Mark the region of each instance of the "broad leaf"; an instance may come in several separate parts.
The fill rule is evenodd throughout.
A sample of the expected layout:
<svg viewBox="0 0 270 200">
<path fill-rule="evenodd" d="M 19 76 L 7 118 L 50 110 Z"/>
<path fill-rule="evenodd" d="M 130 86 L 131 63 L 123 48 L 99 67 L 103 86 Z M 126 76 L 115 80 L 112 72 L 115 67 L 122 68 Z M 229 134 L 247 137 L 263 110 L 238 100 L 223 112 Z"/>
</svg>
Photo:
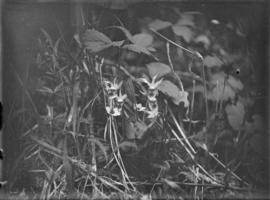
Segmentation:
<svg viewBox="0 0 270 200">
<path fill-rule="evenodd" d="M 128 122 L 126 125 L 126 135 L 128 139 L 133 139 L 138 138 L 136 139 L 141 139 L 146 132 L 148 128 L 148 126 L 143 122 L 137 121 L 135 122 Z"/>
<path fill-rule="evenodd" d="M 159 90 L 163 93 L 171 98 L 174 104 L 179 105 L 181 101 L 182 102 L 183 102 L 185 107 L 187 107 L 189 106 L 189 102 L 187 96 L 188 98 L 188 92 L 184 91 L 182 91 L 174 84 L 171 81 L 165 80 L 158 86 L 158 90 Z"/>
<path fill-rule="evenodd" d="M 245 113 L 244 105 L 240 102 L 239 101 L 234 105 L 232 104 L 228 104 L 225 108 L 225 112 L 226 110 L 228 120 L 232 128 L 237 131 L 240 130 L 240 129 L 242 125 Z"/>
<path fill-rule="evenodd" d="M 215 101 L 220 100 L 224 100 L 233 99 L 235 96 L 237 91 L 243 89 L 243 85 L 241 81 L 237 79 L 230 75 L 229 76 L 223 72 L 222 72 L 212 75 L 211 79 L 211 83 L 215 85 L 215 87 L 210 91 L 208 91 L 208 99 Z"/>
<path fill-rule="evenodd" d="M 170 27 L 172 24 L 172 23 L 167 21 L 163 21 L 159 19 L 157 19 L 148 24 L 149 28 L 151 28 L 157 31 Z"/>
<path fill-rule="evenodd" d="M 158 78 L 163 76 L 171 72 L 171 68 L 167 65 L 159 62 L 154 62 L 150 63 L 146 65 L 148 70 L 151 77 L 152 78 L 156 75 L 158 75 Z"/>
<path fill-rule="evenodd" d="M 137 45 L 143 47 L 147 47 L 151 45 L 153 41 L 153 39 L 152 35 L 144 33 L 140 33 L 135 35 L 132 37 L 132 42 Z"/>
<path fill-rule="evenodd" d="M 127 44 L 129 45 L 124 45 L 123 48 L 137 53 L 143 53 L 147 55 L 151 55 L 150 51 L 146 48 L 142 46 L 139 46 L 135 44 Z"/>
<path fill-rule="evenodd" d="M 128 149 L 132 148 L 136 150 L 138 149 L 138 147 L 135 142 L 136 141 L 124 141 L 119 144 L 119 148 L 123 150 L 123 151 L 127 151 Z"/>
<path fill-rule="evenodd" d="M 183 38 L 186 42 L 190 42 L 194 35 L 194 33 L 189 27 L 176 24 L 177 25 L 175 25 L 172 27 L 173 31 L 175 34 L 176 35 L 182 37 L 183 37 Z"/>
<path fill-rule="evenodd" d="M 263 131 L 264 129 L 263 121 L 263 117 L 257 114 L 256 114 L 252 116 L 252 120 L 254 121 L 250 122 L 246 121 L 245 124 L 245 130 L 249 133 L 253 133 L 257 131 Z"/>
<path fill-rule="evenodd" d="M 211 43 L 209 38 L 205 35 L 199 35 L 199 36 L 195 38 L 194 42 L 197 43 L 202 43 L 203 44 L 205 49 L 208 49 Z"/>
<path fill-rule="evenodd" d="M 221 61 L 218 57 L 214 56 L 208 56 L 210 55 L 206 56 L 204 59 L 204 62 L 205 66 L 210 67 L 208 68 L 217 67 L 221 67 L 223 64 L 222 59 Z"/>
<path fill-rule="evenodd" d="M 186 12 L 182 14 L 181 14 L 180 18 L 176 24 L 180 26 L 186 26 L 195 27 L 194 18 L 194 14 L 197 14 L 195 13 Z"/>
<path fill-rule="evenodd" d="M 93 29 L 90 29 L 86 30 L 82 37 L 82 42 L 85 47 L 93 52 L 98 52 L 103 50 L 111 46 L 113 42 L 104 34 Z"/>
<path fill-rule="evenodd" d="M 165 178 L 161 179 L 169 186 L 174 189 L 179 189 L 180 188 L 176 182 L 169 180 Z"/>
</svg>

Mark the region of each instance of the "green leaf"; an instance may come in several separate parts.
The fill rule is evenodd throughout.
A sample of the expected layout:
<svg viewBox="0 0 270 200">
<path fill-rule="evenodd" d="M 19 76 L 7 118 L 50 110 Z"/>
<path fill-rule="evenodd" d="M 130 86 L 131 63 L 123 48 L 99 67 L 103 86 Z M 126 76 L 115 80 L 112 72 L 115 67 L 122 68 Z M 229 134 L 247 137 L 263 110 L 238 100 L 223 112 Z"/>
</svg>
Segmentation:
<svg viewBox="0 0 270 200">
<path fill-rule="evenodd" d="M 222 59 L 221 61 L 218 57 L 214 56 L 208 56 L 210 55 L 206 56 L 204 59 L 204 62 L 205 66 L 210 67 L 208 68 L 217 67 L 221 67 L 223 64 Z"/>
<path fill-rule="evenodd" d="M 185 12 L 181 14 L 180 18 L 176 24 L 180 26 L 186 26 L 195 27 L 194 18 L 194 14 L 195 14 L 197 13 Z"/>
<path fill-rule="evenodd" d="M 147 55 L 151 55 L 150 51 L 146 48 L 144 47 L 139 46 L 135 44 L 127 44 L 129 45 L 124 45 L 123 48 L 137 53 L 143 53 Z"/>
<path fill-rule="evenodd" d="M 159 78 L 171 72 L 171 70 L 170 66 L 167 65 L 163 63 L 157 62 L 153 62 L 151 63 L 150 63 L 146 65 L 148 70 L 151 77 L 152 78 L 156 75 L 158 75 L 157 79 L 158 78 Z"/>
<path fill-rule="evenodd" d="M 171 22 L 165 21 L 159 20 L 161 19 L 157 19 L 148 24 L 148 27 L 153 29 L 157 31 L 170 27 L 172 24 Z"/>
<path fill-rule="evenodd" d="M 133 37 L 132 34 L 129 32 L 130 31 L 125 28 L 121 26 L 112 26 L 112 28 L 115 28 L 120 30 L 124 33 L 128 40 L 132 42 L 133 42 L 132 39 L 133 41 Z"/>
<path fill-rule="evenodd" d="M 237 79 L 230 75 L 227 81 L 228 81 L 229 84 L 233 89 L 242 90 L 244 86 L 243 86 L 242 82 L 238 79 Z"/>
<path fill-rule="evenodd" d="M 107 162 L 108 159 L 107 150 L 107 149 L 105 145 L 101 143 L 98 139 L 94 138 L 88 138 L 89 143 L 90 142 L 94 142 L 100 149 L 104 156 Z"/>
<path fill-rule="evenodd" d="M 263 131 L 264 129 L 263 121 L 263 117 L 260 115 L 256 114 L 252 116 L 252 120 L 254 121 L 250 122 L 247 122 L 246 120 L 245 125 L 245 130 L 249 133 L 253 133 L 257 131 Z"/>
<path fill-rule="evenodd" d="M 137 45 L 141 47 L 146 47 L 150 46 L 153 42 L 153 38 L 152 35 L 144 33 L 138 33 L 140 34 L 135 34 L 132 38 L 132 42 Z"/>
<path fill-rule="evenodd" d="M 228 104 L 225 108 L 225 109 L 229 123 L 234 130 L 239 131 L 242 126 L 243 121 L 245 113 L 244 105 L 240 102 L 239 101 L 234 105 L 232 104 Z"/>
<path fill-rule="evenodd" d="M 172 27 L 174 34 L 175 32 L 175 35 L 182 37 L 186 42 L 190 42 L 194 35 L 194 33 L 189 27 L 180 25 L 175 25 Z"/>
<path fill-rule="evenodd" d="M 87 30 L 86 30 L 82 37 L 82 42 L 85 47 L 95 53 L 103 50 L 113 45 L 113 42 L 104 34 L 93 29 L 89 29 Z"/>
<path fill-rule="evenodd" d="M 173 181 L 169 180 L 165 178 L 161 179 L 169 186 L 174 189 L 179 189 L 179 187 L 177 183 Z"/>
<path fill-rule="evenodd" d="M 136 139 L 134 138 L 140 139 L 142 138 L 148 129 L 148 127 L 145 123 L 140 121 L 135 121 L 137 122 L 128 122 L 126 125 L 126 135 L 128 139 Z"/>
<path fill-rule="evenodd" d="M 130 148 L 134 148 L 136 151 L 138 148 L 138 147 L 135 142 L 136 141 L 124 141 L 120 143 L 118 147 L 124 151 L 126 151 Z"/>
<path fill-rule="evenodd" d="M 174 104 L 178 105 L 181 103 L 179 102 L 184 102 L 184 106 L 187 107 L 189 106 L 189 102 L 187 96 L 188 98 L 188 92 L 184 91 L 182 91 L 174 84 L 171 81 L 165 80 L 158 86 L 158 90 L 159 90 L 163 93 L 171 98 Z"/>
<path fill-rule="evenodd" d="M 230 75 L 229 76 L 223 72 L 220 72 L 213 75 L 212 75 L 211 79 L 211 83 L 215 85 L 215 86 L 212 90 L 208 91 L 208 99 L 215 101 L 219 100 L 223 100 L 234 99 L 237 91 L 243 89 L 243 85 L 241 81 L 237 79 Z"/>
<path fill-rule="evenodd" d="M 114 41 L 112 42 L 112 46 L 117 47 L 121 47 L 123 45 L 124 41 L 125 40 L 120 40 L 122 41 Z"/>
<path fill-rule="evenodd" d="M 199 36 L 195 38 L 194 42 L 197 43 L 202 43 L 203 44 L 205 49 L 208 49 L 211 43 L 209 38 L 205 35 L 199 35 Z"/>
</svg>

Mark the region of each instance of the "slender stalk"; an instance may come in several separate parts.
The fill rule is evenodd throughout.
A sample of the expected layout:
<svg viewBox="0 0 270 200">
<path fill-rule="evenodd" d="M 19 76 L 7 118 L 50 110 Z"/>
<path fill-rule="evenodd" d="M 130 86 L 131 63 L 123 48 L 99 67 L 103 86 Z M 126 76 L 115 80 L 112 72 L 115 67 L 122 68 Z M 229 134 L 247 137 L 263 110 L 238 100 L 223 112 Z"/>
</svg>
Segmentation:
<svg viewBox="0 0 270 200">
<path fill-rule="evenodd" d="M 202 73 L 203 77 L 204 93 L 205 106 L 206 114 L 206 127 L 208 126 L 209 120 L 209 115 L 208 100 L 207 92 L 206 79 L 205 70 L 205 66 L 202 60 Z"/>
<path fill-rule="evenodd" d="M 170 51 L 170 43 L 168 42 L 166 43 L 167 55 L 169 63 L 170 66 L 172 71 L 177 79 L 181 88 L 181 91 L 184 91 L 183 83 L 182 82 L 179 76 L 179 75 L 176 74 L 174 69 L 173 64 L 171 60 Z"/>
<path fill-rule="evenodd" d="M 191 132 L 191 126 L 193 117 L 194 107 L 195 96 L 195 92 L 196 80 L 193 80 L 193 85 L 192 96 L 191 107 L 189 119 L 190 119 L 189 128 L 188 132 L 190 136 Z"/>
<path fill-rule="evenodd" d="M 177 128 L 184 139 L 186 143 L 192 152 L 192 153 L 196 154 L 196 152 L 188 140 L 184 132 L 177 121 L 171 109 L 172 108 L 168 108 L 169 113 L 170 113 L 173 120 Z"/>
</svg>

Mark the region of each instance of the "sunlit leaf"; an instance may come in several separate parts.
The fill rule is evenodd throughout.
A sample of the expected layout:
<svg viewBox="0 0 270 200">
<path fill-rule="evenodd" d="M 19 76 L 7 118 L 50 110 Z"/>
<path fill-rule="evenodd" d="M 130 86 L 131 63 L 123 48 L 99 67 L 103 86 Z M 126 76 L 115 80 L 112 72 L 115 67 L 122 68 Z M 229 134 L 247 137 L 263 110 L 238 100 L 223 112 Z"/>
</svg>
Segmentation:
<svg viewBox="0 0 270 200">
<path fill-rule="evenodd" d="M 243 89 L 243 85 L 241 81 L 237 79 L 230 75 L 229 76 L 223 72 L 220 72 L 213 75 L 212 75 L 211 79 L 211 83 L 215 85 L 215 86 L 212 90 L 208 91 L 208 99 L 215 101 L 219 100 L 223 100 L 234 99 L 235 96 L 237 91 Z"/>
<path fill-rule="evenodd" d="M 161 179 L 169 186 L 174 189 L 179 189 L 179 185 L 175 182 L 167 179 L 165 178 Z"/>
<path fill-rule="evenodd" d="M 176 24 L 180 26 L 188 26 L 195 27 L 194 18 L 194 13 L 189 12 L 185 12 L 181 14 L 180 18 Z"/>
<path fill-rule="evenodd" d="M 226 113 L 228 118 L 228 120 L 231 126 L 234 130 L 240 130 L 240 129 L 242 125 L 245 113 L 244 105 L 239 101 L 234 105 L 232 104 L 228 104 L 225 108 Z"/>
<path fill-rule="evenodd" d="M 126 151 L 130 148 L 134 148 L 136 151 L 138 148 L 138 147 L 134 141 L 124 141 L 120 143 L 118 147 L 123 150 Z"/>
<path fill-rule="evenodd" d="M 163 21 L 159 19 L 157 19 L 148 24 L 149 28 L 151 28 L 157 31 L 170 27 L 172 24 L 172 23 L 167 21 Z"/>
<path fill-rule="evenodd" d="M 208 68 L 217 67 L 221 67 L 223 64 L 222 59 L 221 61 L 218 57 L 214 56 L 208 56 L 210 55 L 206 56 L 204 59 L 204 62 L 205 66 L 210 67 Z"/>
<path fill-rule="evenodd" d="M 198 36 L 194 39 L 195 44 L 196 43 L 202 43 L 203 44 L 205 49 L 208 49 L 211 43 L 209 38 L 205 35 L 200 35 Z"/>
<path fill-rule="evenodd" d="M 104 34 L 100 32 L 93 29 L 90 29 L 86 30 L 82 37 L 82 42 L 85 47 L 93 52 L 98 52 L 107 48 L 111 46 L 112 46 L 112 41 Z"/>
<path fill-rule="evenodd" d="M 184 91 L 182 91 L 174 84 L 171 81 L 165 80 L 158 86 L 158 90 L 159 90 L 166 95 L 168 95 L 172 100 L 174 104 L 179 105 L 181 101 L 182 102 L 183 102 L 185 107 L 187 107 L 189 106 L 189 102 L 187 96 L 188 98 L 188 92 Z"/>
<path fill-rule="evenodd" d="M 153 62 L 151 63 L 150 63 L 146 65 L 150 75 L 152 78 L 157 75 L 158 75 L 158 79 L 159 78 L 171 72 L 171 70 L 170 66 L 167 65 L 163 63 L 157 62 Z"/>
<path fill-rule="evenodd" d="M 124 45 L 123 48 L 137 53 L 143 53 L 147 55 L 151 55 L 150 51 L 146 48 L 142 46 L 139 46 L 135 44 L 127 44 L 129 45 Z"/>
<path fill-rule="evenodd" d="M 242 82 L 238 79 L 237 79 L 230 75 L 228 79 L 229 80 L 227 80 L 231 87 L 235 89 L 242 90 L 244 86 L 243 86 Z"/>
<path fill-rule="evenodd" d="M 135 35 L 132 37 L 132 42 L 137 45 L 141 47 L 147 47 L 151 45 L 153 41 L 153 39 L 152 35 L 144 33 L 140 33 Z"/>
<path fill-rule="evenodd" d="M 172 27 L 173 31 L 175 34 L 176 35 L 182 37 L 183 37 L 183 38 L 186 42 L 190 42 L 194 35 L 194 33 L 189 27 L 180 25 L 176 24 L 178 25 L 175 25 Z"/>
</svg>

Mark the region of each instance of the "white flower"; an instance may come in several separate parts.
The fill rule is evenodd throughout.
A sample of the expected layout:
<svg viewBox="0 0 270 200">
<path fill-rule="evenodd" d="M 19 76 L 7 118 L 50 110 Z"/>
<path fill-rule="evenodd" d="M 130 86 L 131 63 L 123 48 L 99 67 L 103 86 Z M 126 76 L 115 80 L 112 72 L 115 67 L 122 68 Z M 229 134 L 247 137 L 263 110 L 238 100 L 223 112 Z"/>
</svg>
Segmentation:
<svg viewBox="0 0 270 200">
<path fill-rule="evenodd" d="M 142 104 L 138 103 L 140 104 L 135 104 L 135 107 L 137 111 L 142 112 L 140 111 L 145 111 L 146 109 L 146 107 L 143 107 Z"/>
<path fill-rule="evenodd" d="M 152 79 L 152 81 L 151 82 L 145 78 L 140 78 L 141 81 L 145 83 L 149 86 L 149 90 L 156 90 L 159 85 L 163 80 L 163 79 L 158 80 L 160 81 L 156 81 L 157 77 L 157 75 L 155 75 Z"/>
<path fill-rule="evenodd" d="M 111 90 L 116 91 L 120 89 L 123 83 L 123 81 L 121 81 L 118 83 L 117 84 L 116 77 L 113 82 L 106 80 L 104 81 L 105 85 L 105 89 L 108 91 Z"/>
<path fill-rule="evenodd" d="M 148 118 L 153 118 L 157 117 L 159 113 L 158 114 L 158 109 L 156 108 L 157 109 L 149 110 L 145 110 L 144 112 L 148 114 L 147 117 Z"/>
<path fill-rule="evenodd" d="M 109 115 L 116 116 L 120 116 L 121 114 L 121 110 L 123 109 L 117 109 L 119 108 L 115 107 L 106 106 L 106 110 Z"/>
</svg>

